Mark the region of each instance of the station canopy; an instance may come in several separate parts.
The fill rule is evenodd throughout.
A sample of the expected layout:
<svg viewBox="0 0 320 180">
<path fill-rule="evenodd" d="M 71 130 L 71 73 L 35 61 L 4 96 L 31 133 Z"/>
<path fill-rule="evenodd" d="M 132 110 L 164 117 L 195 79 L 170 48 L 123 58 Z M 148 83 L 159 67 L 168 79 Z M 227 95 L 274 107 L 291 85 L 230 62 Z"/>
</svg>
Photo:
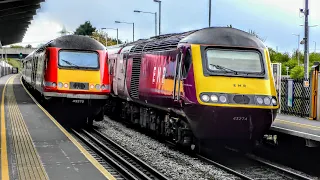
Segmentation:
<svg viewBox="0 0 320 180">
<path fill-rule="evenodd" d="M 29 25 L 33 19 L 33 16 L 36 15 L 37 11 L 40 7 L 40 3 L 46 0 L 0 0 L 0 41 L 3 46 L 7 45 L 21 42 L 27 30 Z"/>
</svg>

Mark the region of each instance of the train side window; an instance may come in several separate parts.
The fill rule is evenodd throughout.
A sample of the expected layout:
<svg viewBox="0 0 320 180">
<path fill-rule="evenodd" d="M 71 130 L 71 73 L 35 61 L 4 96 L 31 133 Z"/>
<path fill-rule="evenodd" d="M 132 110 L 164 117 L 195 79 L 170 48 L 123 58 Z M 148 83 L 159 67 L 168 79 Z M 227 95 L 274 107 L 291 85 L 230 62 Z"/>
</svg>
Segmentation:
<svg viewBox="0 0 320 180">
<path fill-rule="evenodd" d="M 183 70 L 182 77 L 185 78 L 186 78 L 190 69 L 192 63 L 191 52 L 190 54 L 190 49 L 188 49 L 188 51 L 186 53 L 186 57 L 184 59 Z"/>
</svg>

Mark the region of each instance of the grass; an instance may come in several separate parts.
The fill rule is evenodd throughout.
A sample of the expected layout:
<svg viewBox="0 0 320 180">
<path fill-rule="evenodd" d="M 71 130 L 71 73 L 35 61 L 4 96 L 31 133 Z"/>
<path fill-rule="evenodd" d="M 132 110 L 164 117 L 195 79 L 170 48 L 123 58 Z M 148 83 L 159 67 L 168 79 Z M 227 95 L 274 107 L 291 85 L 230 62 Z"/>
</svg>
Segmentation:
<svg viewBox="0 0 320 180">
<path fill-rule="evenodd" d="M 17 67 L 20 72 L 21 68 L 20 70 L 21 66 L 20 68 L 21 65 L 21 62 L 20 61 L 16 59 L 8 58 L 8 62 L 11 66 L 16 67 Z"/>
</svg>

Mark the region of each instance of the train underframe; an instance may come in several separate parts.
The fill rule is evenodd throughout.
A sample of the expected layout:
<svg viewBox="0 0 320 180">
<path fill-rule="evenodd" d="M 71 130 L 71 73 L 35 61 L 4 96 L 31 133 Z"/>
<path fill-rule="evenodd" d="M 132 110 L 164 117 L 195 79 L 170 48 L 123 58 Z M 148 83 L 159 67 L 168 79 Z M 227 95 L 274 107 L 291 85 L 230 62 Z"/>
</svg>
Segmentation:
<svg viewBox="0 0 320 180">
<path fill-rule="evenodd" d="M 101 121 L 104 119 L 104 115 L 105 109 L 104 109 L 106 101 L 105 99 L 76 99 L 56 97 L 44 97 L 41 93 L 28 83 L 22 78 L 22 80 L 27 89 L 40 100 L 40 104 L 46 108 L 53 110 L 57 114 L 64 115 L 60 118 L 67 119 L 64 123 L 69 123 L 73 125 L 81 126 L 85 125 L 92 126 L 94 121 Z"/>
<path fill-rule="evenodd" d="M 147 131 L 159 138 L 168 140 L 174 143 L 179 146 L 186 148 L 190 148 L 192 150 L 196 150 L 198 141 L 194 137 L 189 125 L 184 117 L 175 113 L 155 108 L 148 107 L 131 101 L 126 101 L 116 97 L 108 99 L 105 109 L 107 115 L 115 119 L 119 118 L 127 123 L 131 124 L 137 127 Z"/>
<path fill-rule="evenodd" d="M 120 119 L 125 122 L 152 133 L 152 135 L 162 139 L 165 139 L 174 143 L 178 146 L 192 151 L 197 152 L 201 151 L 200 147 L 216 148 L 221 147 L 225 147 L 227 146 L 238 150 L 242 152 L 247 152 L 252 150 L 257 144 L 257 140 L 232 140 L 228 141 L 226 138 L 225 140 L 219 139 L 202 139 L 200 140 L 195 137 L 190 127 L 188 120 L 184 117 L 174 112 L 168 112 L 161 109 L 150 107 L 137 103 L 130 101 L 128 101 L 115 97 L 108 99 L 105 109 L 106 110 L 106 114 L 116 120 Z"/>
</svg>

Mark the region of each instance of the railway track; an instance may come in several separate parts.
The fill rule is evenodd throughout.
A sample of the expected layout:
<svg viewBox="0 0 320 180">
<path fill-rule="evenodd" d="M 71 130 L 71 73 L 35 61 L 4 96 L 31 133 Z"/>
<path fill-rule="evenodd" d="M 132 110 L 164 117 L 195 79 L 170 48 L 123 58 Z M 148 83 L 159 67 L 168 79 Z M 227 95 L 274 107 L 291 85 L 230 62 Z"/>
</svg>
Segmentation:
<svg viewBox="0 0 320 180">
<path fill-rule="evenodd" d="M 268 162 L 262 159 L 250 154 L 243 155 L 243 154 L 234 151 L 234 150 L 226 148 L 223 153 L 213 152 L 219 156 L 210 158 L 209 158 L 199 154 L 191 154 L 187 152 L 186 153 L 205 162 L 206 162 L 224 170 L 231 174 L 232 174 L 242 179 L 250 180 L 263 179 L 277 179 L 281 180 L 285 179 L 302 180 L 313 180 L 312 178 L 302 175 Z M 174 144 L 169 141 L 164 142 L 171 147 L 175 148 Z"/>
<path fill-rule="evenodd" d="M 195 155 L 198 158 L 209 163 L 211 163 L 243 179 L 251 180 L 258 179 L 291 179 L 311 180 L 313 179 L 308 177 L 297 173 L 278 166 L 261 159 L 249 154 L 244 155 L 236 152 L 232 152 L 231 150 L 227 149 L 225 150 L 230 152 L 224 152 L 222 156 L 219 153 L 220 160 L 211 160 L 212 158 L 209 159 L 199 154 Z"/>
<path fill-rule="evenodd" d="M 129 179 L 134 179 L 157 180 L 162 180 L 169 179 L 163 175 L 163 174 L 147 164 L 134 155 L 129 152 L 113 141 L 100 132 L 94 129 L 88 130 L 83 129 L 79 130 L 71 129 L 72 132 L 85 144 L 106 161 L 111 164 L 111 166 L 117 170 L 124 178 Z"/>
<path fill-rule="evenodd" d="M 236 176 L 242 179 L 246 179 L 250 180 L 257 179 L 295 179 L 310 180 L 313 178 L 308 177 L 286 169 L 276 165 L 255 157 L 251 155 L 244 155 L 227 148 L 221 153 L 216 153 L 220 158 L 211 158 L 209 159 L 207 155 L 192 155 L 190 156 L 194 156 L 200 160 L 206 162 L 226 171 L 227 172 Z M 171 142 L 166 140 L 161 142 L 166 144 L 174 149 L 177 147 Z M 191 154 L 179 148 L 179 150 L 185 153 L 190 155 Z"/>
</svg>

